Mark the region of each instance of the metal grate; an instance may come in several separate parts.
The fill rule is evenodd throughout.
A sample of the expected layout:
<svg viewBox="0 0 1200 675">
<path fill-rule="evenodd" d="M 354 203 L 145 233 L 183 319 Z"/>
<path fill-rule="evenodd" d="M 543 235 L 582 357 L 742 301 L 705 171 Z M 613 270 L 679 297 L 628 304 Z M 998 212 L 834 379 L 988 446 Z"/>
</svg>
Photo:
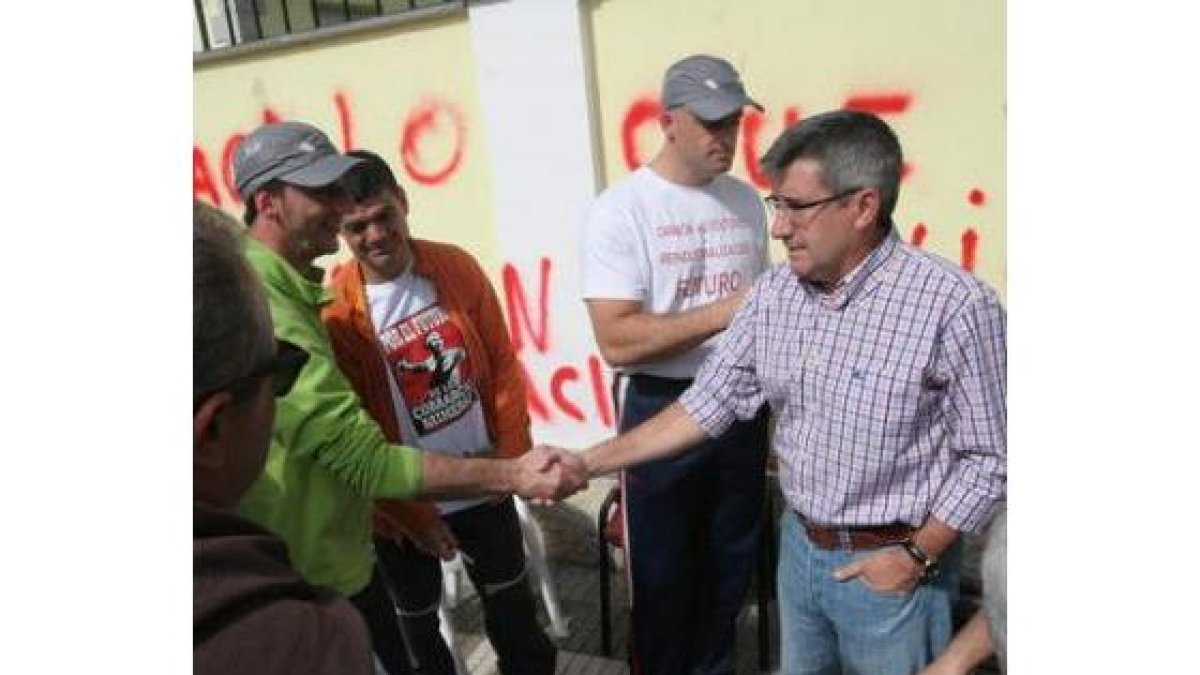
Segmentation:
<svg viewBox="0 0 1200 675">
<path fill-rule="evenodd" d="M 397 15 L 433 7 L 461 4 L 461 0 L 194 0 L 194 53 L 209 52 L 245 44 L 304 33 L 309 33 L 346 24 L 386 16 Z"/>
</svg>

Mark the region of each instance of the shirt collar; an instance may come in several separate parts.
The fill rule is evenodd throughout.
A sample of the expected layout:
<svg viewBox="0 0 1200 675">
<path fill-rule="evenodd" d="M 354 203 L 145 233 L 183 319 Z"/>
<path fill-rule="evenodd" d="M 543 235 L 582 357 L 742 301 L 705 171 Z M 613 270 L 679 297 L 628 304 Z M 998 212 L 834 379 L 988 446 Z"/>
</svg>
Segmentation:
<svg viewBox="0 0 1200 675">
<path fill-rule="evenodd" d="M 817 297 L 823 306 L 829 309 L 843 309 L 860 294 L 867 283 L 890 257 L 896 249 L 898 238 L 894 226 L 890 226 L 888 233 L 881 242 L 877 244 L 863 261 L 837 283 L 830 291 L 817 293 Z"/>
<path fill-rule="evenodd" d="M 293 298 L 313 307 L 318 308 L 330 303 L 333 298 L 329 291 L 320 284 L 307 280 L 284 259 L 264 244 L 248 234 L 243 237 L 246 257 L 258 272 L 266 286 L 279 290 L 287 297 Z"/>
</svg>

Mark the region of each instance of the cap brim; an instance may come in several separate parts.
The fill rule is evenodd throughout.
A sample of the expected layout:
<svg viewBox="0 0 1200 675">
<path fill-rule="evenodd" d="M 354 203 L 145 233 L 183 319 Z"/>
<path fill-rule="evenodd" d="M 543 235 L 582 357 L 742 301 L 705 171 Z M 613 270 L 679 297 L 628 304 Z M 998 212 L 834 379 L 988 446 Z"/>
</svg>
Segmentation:
<svg viewBox="0 0 1200 675">
<path fill-rule="evenodd" d="M 709 122 L 720 120 L 730 116 L 748 106 L 754 107 L 761 112 L 765 109 L 750 97 L 743 95 L 737 95 L 727 98 L 707 97 L 701 100 L 684 104 L 699 119 Z"/>
<path fill-rule="evenodd" d="M 316 188 L 324 187 L 333 184 L 343 177 L 349 170 L 362 163 L 360 159 L 337 154 L 326 156 L 304 167 L 279 176 L 278 180 L 303 187 Z"/>
</svg>

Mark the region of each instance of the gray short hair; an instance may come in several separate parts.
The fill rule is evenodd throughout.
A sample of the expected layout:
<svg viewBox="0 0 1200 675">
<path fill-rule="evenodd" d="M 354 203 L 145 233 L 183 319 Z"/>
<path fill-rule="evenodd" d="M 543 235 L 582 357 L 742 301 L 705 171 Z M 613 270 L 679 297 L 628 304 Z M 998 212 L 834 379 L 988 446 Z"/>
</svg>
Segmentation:
<svg viewBox="0 0 1200 675">
<path fill-rule="evenodd" d="M 881 195 L 881 227 L 888 226 L 897 198 L 903 157 L 899 141 L 890 127 L 875 115 L 855 111 L 839 110 L 808 117 L 787 129 L 772 145 L 760 162 L 763 171 L 774 180 L 779 181 L 790 165 L 798 159 L 812 159 L 820 165 L 824 183 L 834 194 L 857 188 L 877 188 Z"/>
<path fill-rule="evenodd" d="M 193 398 L 229 384 L 249 373 L 275 350 L 271 322 L 260 283 L 242 254 L 237 222 L 224 212 L 194 199 L 193 275 L 194 279 L 193 314 Z"/>
</svg>

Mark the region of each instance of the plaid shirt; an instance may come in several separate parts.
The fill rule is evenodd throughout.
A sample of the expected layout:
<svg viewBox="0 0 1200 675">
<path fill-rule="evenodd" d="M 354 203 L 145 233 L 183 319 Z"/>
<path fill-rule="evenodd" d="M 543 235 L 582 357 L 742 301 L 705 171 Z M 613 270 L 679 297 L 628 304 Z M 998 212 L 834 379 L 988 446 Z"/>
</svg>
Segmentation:
<svg viewBox="0 0 1200 675">
<path fill-rule="evenodd" d="M 689 415 L 714 437 L 738 418 L 747 420 L 767 401 L 777 418 L 775 437 L 782 489 L 789 505 L 814 522 L 829 526 L 870 526 L 902 521 L 918 527 L 931 514 L 957 530 L 980 532 L 990 520 L 1006 492 L 1006 318 L 995 292 L 947 261 L 902 243 L 894 231 L 832 292 L 825 293 L 798 278 L 785 262 L 762 276 L 681 402 Z"/>
</svg>

